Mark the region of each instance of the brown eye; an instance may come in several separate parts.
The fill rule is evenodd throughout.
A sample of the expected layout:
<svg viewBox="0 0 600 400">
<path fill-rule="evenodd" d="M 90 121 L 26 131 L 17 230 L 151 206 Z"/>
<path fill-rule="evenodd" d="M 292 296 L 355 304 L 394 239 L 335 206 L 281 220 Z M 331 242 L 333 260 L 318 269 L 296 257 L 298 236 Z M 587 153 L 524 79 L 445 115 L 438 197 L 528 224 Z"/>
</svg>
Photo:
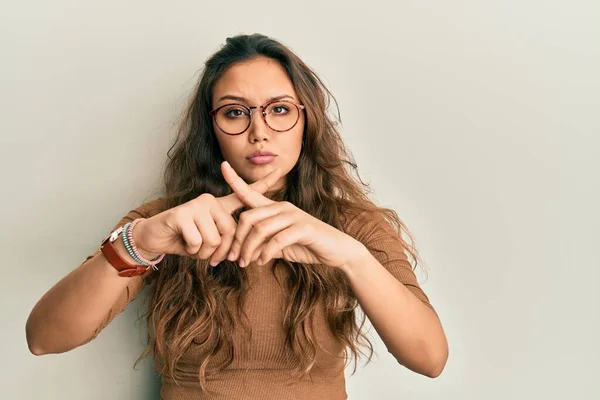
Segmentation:
<svg viewBox="0 0 600 400">
<path fill-rule="evenodd" d="M 269 113 L 271 114 L 280 115 L 284 115 L 290 112 L 290 107 L 284 104 L 275 104 L 270 107 L 269 108 Z"/>
<path fill-rule="evenodd" d="M 232 118 L 232 119 L 246 116 L 247 114 L 248 113 L 244 110 L 240 108 L 230 108 L 226 110 L 225 109 L 224 115 L 228 118 Z"/>
</svg>

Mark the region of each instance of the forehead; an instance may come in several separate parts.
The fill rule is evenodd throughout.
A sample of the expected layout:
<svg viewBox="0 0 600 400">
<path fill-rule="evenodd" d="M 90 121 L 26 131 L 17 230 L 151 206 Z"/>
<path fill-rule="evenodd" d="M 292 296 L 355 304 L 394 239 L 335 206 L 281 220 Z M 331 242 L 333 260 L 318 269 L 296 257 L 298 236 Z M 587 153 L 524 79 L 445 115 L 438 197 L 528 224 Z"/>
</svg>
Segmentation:
<svg viewBox="0 0 600 400">
<path fill-rule="evenodd" d="M 294 87 L 283 66 L 278 62 L 271 59 L 261 57 L 250 60 L 237 63 L 228 68 L 224 74 L 217 81 L 213 89 L 212 96 L 212 101 L 214 105 L 222 96 L 228 95 L 232 95 L 246 98 L 249 102 L 261 104 L 271 98 L 285 94 L 297 98 Z"/>
</svg>

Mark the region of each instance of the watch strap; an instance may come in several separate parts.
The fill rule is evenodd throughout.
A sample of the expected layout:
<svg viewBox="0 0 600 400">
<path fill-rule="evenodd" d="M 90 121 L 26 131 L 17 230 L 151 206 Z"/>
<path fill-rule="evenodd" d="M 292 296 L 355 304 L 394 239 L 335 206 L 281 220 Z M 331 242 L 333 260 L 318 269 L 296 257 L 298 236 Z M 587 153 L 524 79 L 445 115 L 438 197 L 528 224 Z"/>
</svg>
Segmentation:
<svg viewBox="0 0 600 400">
<path fill-rule="evenodd" d="M 118 275 L 122 277 L 129 277 L 138 276 L 144 274 L 149 268 L 145 266 L 132 264 L 125 260 L 115 248 L 111 239 L 114 235 L 111 234 L 101 245 L 101 251 L 109 263 L 118 271 Z"/>
</svg>

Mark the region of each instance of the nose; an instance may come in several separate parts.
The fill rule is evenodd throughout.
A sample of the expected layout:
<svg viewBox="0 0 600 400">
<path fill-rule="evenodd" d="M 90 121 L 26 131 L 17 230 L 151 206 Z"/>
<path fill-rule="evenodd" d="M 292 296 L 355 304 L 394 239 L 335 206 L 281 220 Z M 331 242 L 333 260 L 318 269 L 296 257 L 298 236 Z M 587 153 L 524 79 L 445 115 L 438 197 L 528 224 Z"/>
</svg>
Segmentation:
<svg viewBox="0 0 600 400">
<path fill-rule="evenodd" d="M 249 133 L 248 136 L 248 140 L 252 143 L 263 141 L 270 141 L 271 133 L 270 129 L 264 120 L 261 109 L 254 109 L 252 117 L 251 125 L 248 129 Z"/>
</svg>

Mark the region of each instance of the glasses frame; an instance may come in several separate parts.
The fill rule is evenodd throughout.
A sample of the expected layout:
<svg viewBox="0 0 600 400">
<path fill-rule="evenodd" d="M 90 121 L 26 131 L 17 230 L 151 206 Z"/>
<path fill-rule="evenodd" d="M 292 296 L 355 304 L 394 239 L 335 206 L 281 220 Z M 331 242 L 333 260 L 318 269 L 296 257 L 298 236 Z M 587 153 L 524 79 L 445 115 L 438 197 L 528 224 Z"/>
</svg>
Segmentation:
<svg viewBox="0 0 600 400">
<path fill-rule="evenodd" d="M 252 107 L 239 103 L 228 103 L 210 111 L 209 114 L 217 126 L 224 134 L 232 136 L 240 135 L 247 131 L 252 124 L 253 114 L 253 110 L 260 109 L 262 118 L 267 127 L 276 132 L 286 132 L 294 128 L 297 124 L 301 115 L 301 111 L 305 109 L 305 106 L 289 100 L 272 100 L 260 106 L 252 106 Z M 292 126 L 285 130 L 278 130 L 270 126 L 266 119 L 266 113 L 265 109 L 270 105 L 274 103 L 283 103 L 288 103 L 296 107 L 298 111 L 298 117 Z M 247 125 L 245 129 L 238 133 L 228 133 L 219 125 L 216 118 L 216 114 L 223 108 L 229 106 L 240 106 L 246 109 L 250 117 Z"/>
</svg>

